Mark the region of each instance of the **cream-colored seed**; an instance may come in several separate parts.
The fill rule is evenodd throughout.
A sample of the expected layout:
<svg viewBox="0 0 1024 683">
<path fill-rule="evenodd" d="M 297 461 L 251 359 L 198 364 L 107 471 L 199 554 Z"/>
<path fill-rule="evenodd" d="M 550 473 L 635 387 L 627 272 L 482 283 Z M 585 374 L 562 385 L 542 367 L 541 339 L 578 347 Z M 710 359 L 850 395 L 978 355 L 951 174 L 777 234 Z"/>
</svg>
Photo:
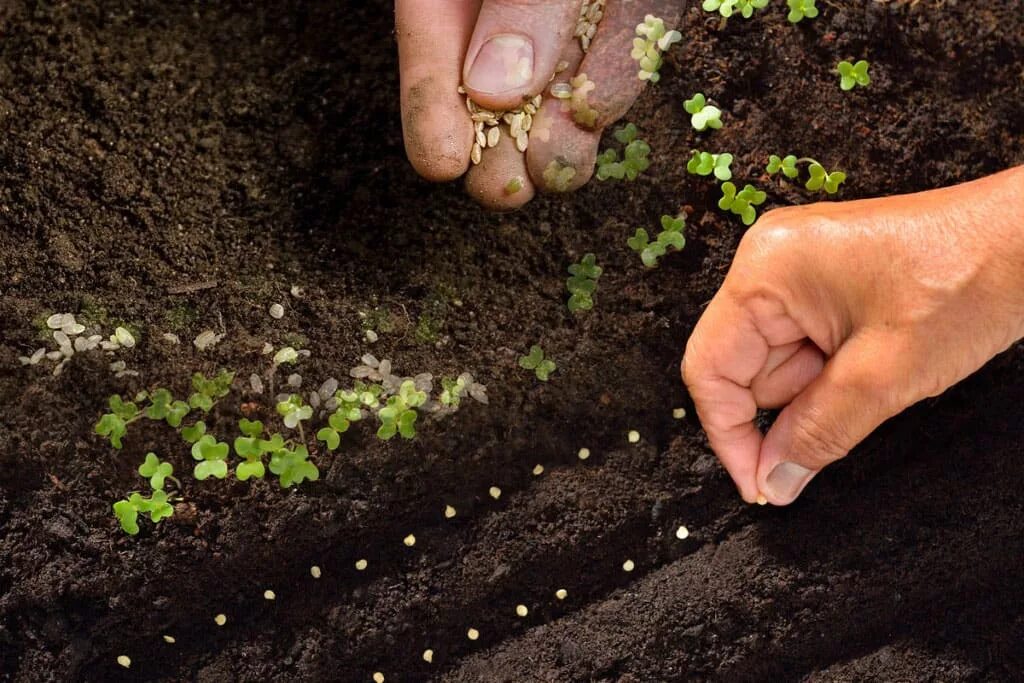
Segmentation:
<svg viewBox="0 0 1024 683">
<path fill-rule="evenodd" d="M 265 591 L 263 595 L 264 599 L 269 600 L 274 600 L 276 599 L 276 595 L 274 591 L 269 589 Z"/>
<path fill-rule="evenodd" d="M 640 439 L 640 433 L 635 430 L 629 430 L 627 437 L 629 443 L 638 443 Z"/>
<path fill-rule="evenodd" d="M 558 589 L 555 594 L 558 600 L 565 600 L 568 594 L 565 589 Z"/>
<path fill-rule="evenodd" d="M 227 616 L 223 614 L 219 614 L 214 617 L 215 623 L 219 626 L 224 626 L 227 621 Z"/>
<path fill-rule="evenodd" d="M 515 609 L 517 616 L 522 617 L 526 617 L 528 614 L 528 608 L 522 604 L 518 604 Z"/>
<path fill-rule="evenodd" d="M 175 644 L 176 640 L 173 636 L 164 634 L 166 635 L 163 635 L 163 639 L 166 643 L 171 644 Z"/>
<path fill-rule="evenodd" d="M 278 303 L 275 303 L 270 306 L 269 311 L 270 316 L 275 319 L 279 319 L 283 318 L 285 312 L 282 305 Z"/>
<path fill-rule="evenodd" d="M 362 571 L 366 569 L 368 565 L 368 561 L 365 559 L 360 559 L 355 562 L 355 567 L 358 571 Z"/>
<path fill-rule="evenodd" d="M 543 465 L 539 464 L 533 468 L 532 472 L 535 476 L 539 476 L 540 475 L 544 472 L 544 468 Z"/>
<path fill-rule="evenodd" d="M 116 658 L 117 663 L 121 666 L 125 668 L 130 668 L 131 664 L 131 659 L 126 655 L 121 655 Z"/>
<path fill-rule="evenodd" d="M 528 110 L 533 107 L 527 104 L 527 110 L 523 117 L 522 130 L 528 133 L 532 127 L 533 117 L 533 113 Z"/>
<path fill-rule="evenodd" d="M 578 458 L 581 460 L 585 460 L 589 458 L 591 454 L 589 448 L 583 447 L 578 452 Z"/>
<path fill-rule="evenodd" d="M 517 149 L 521 152 L 525 152 L 528 147 L 528 135 L 524 132 L 520 131 L 520 133 L 516 137 L 516 145 Z"/>
<path fill-rule="evenodd" d="M 488 130 L 486 138 L 488 147 L 496 147 L 500 139 L 500 128 L 497 127 L 493 127 Z"/>
<path fill-rule="evenodd" d="M 485 148 L 487 145 L 487 139 L 486 134 L 483 132 L 482 127 L 476 131 L 476 144 L 482 148 Z"/>
<path fill-rule="evenodd" d="M 623 563 L 622 567 L 624 571 L 629 572 L 633 571 L 635 567 L 635 563 L 631 560 L 627 560 Z"/>
<path fill-rule="evenodd" d="M 422 657 L 424 661 L 428 663 L 432 663 L 434 653 L 432 649 L 428 649 L 423 652 Z"/>
<path fill-rule="evenodd" d="M 480 143 L 474 142 L 471 152 L 471 161 L 475 164 L 479 164 L 481 160 L 482 156 L 482 149 Z"/>
<path fill-rule="evenodd" d="M 559 61 L 556 67 L 556 73 L 559 73 L 565 70 L 569 67 L 569 62 L 565 60 L 561 60 L 563 61 Z"/>
<path fill-rule="evenodd" d="M 686 417 L 686 412 L 685 408 L 677 408 L 672 411 L 673 418 L 678 419 L 682 419 Z"/>
<path fill-rule="evenodd" d="M 457 513 L 455 508 L 451 505 L 447 505 L 444 510 L 444 514 L 445 518 L 450 519 L 455 517 Z"/>
<path fill-rule="evenodd" d="M 322 574 L 319 566 L 314 565 L 310 569 L 310 573 L 313 578 L 318 579 L 320 578 Z"/>
<path fill-rule="evenodd" d="M 768 501 L 766 497 L 762 494 L 758 494 L 756 501 L 757 504 L 762 506 L 766 505 Z"/>
<path fill-rule="evenodd" d="M 675 535 L 677 539 L 682 540 L 686 539 L 689 535 L 689 531 L 686 526 L 680 526 L 677 530 Z"/>
<path fill-rule="evenodd" d="M 474 628 L 469 628 L 467 632 L 467 636 L 470 640 L 474 641 L 478 639 L 480 634 L 478 630 Z"/>
<path fill-rule="evenodd" d="M 385 683 L 385 677 L 383 673 L 379 672 L 375 672 L 372 676 L 372 680 L 376 683 Z"/>
<path fill-rule="evenodd" d="M 496 486 L 489 487 L 489 495 L 496 500 L 500 498 L 502 492 L 500 488 Z"/>
<path fill-rule="evenodd" d="M 408 547 L 414 546 L 416 542 L 416 538 L 413 534 L 409 534 L 403 539 L 403 543 Z"/>
</svg>

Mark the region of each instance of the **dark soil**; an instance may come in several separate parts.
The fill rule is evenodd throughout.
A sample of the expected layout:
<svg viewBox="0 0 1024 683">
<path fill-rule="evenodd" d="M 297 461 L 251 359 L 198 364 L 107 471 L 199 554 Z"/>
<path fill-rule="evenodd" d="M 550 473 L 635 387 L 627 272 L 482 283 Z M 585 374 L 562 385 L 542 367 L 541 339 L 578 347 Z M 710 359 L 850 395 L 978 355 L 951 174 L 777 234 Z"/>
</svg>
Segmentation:
<svg viewBox="0 0 1024 683">
<path fill-rule="evenodd" d="M 822 16 L 792 28 L 779 1 L 750 21 L 719 22 L 687 2 L 682 43 L 630 114 L 654 149 L 652 169 L 633 184 L 592 184 L 571 197 L 542 198 L 514 215 L 485 215 L 455 186 L 433 186 L 416 178 L 402 155 L 390 5 L 326 0 L 252 3 L 8 0 L 0 9 L 0 675 L 10 681 L 368 681 L 375 670 L 394 680 L 510 681 L 821 680 L 1007 680 L 1024 678 L 1024 459 L 1024 347 L 1016 346 L 960 386 L 888 423 L 849 459 L 829 469 L 791 509 L 745 507 L 707 447 L 696 420 L 672 421 L 671 408 L 687 404 L 676 366 L 688 333 L 723 277 L 744 228 L 714 208 L 713 184 L 682 171 L 688 149 L 698 145 L 736 153 L 738 174 L 769 189 L 769 207 L 812 201 L 803 191 L 759 178 L 769 152 L 806 153 L 850 174 L 842 198 L 874 196 L 952 184 L 1024 162 L 1024 18 L 1013 3 L 822 1 Z M 185 504 L 175 517 L 130 539 L 118 529 L 109 505 L 141 484 L 135 468 L 150 448 L 188 472 L 188 449 L 167 430 L 135 428 L 117 453 L 91 433 L 108 395 L 164 385 L 184 394 L 192 371 L 234 368 L 242 378 L 266 366 L 262 343 L 297 343 L 313 352 L 297 366 L 308 386 L 347 372 L 367 350 L 392 359 L 400 372 L 473 373 L 489 386 L 490 406 L 468 405 L 444 422 L 423 423 L 416 441 L 379 443 L 368 429 L 352 429 L 338 454 L 317 453 L 321 481 L 283 492 L 273 478 L 252 483 L 182 480 Z M 124 357 L 141 376 L 116 379 L 102 353 L 79 354 L 56 379 L 47 364 L 21 368 L 16 358 L 42 345 L 40 319 L 65 310 L 108 333 L 121 322 L 138 330 L 139 345 Z M 623 244 L 631 231 L 683 206 L 690 207 L 687 248 L 648 272 Z M 565 267 L 590 250 L 605 267 L 593 312 L 575 318 L 565 309 Z M 704 144 L 684 121 L 680 102 L 699 89 L 723 106 L 727 124 Z M 871 59 L 873 86 L 843 94 L 831 69 L 842 58 Z M 559 366 L 547 385 L 516 367 L 517 356 L 539 341 Z M 241 380 L 210 422 L 222 436 L 252 396 Z M 224 328 L 225 340 L 202 354 L 187 342 L 202 330 Z M 373 348 L 362 342 L 362 311 L 382 334 Z M 216 285 L 181 295 L 176 287 L 197 280 Z M 265 314 L 272 301 L 287 304 L 281 322 Z M 624 434 L 635 427 L 644 439 L 631 447 Z M 692 530 L 685 542 L 673 536 L 680 523 Z M 160 339 L 165 331 L 181 335 L 178 347 Z M 583 464 L 575 458 L 581 445 L 595 454 Z"/>
</svg>

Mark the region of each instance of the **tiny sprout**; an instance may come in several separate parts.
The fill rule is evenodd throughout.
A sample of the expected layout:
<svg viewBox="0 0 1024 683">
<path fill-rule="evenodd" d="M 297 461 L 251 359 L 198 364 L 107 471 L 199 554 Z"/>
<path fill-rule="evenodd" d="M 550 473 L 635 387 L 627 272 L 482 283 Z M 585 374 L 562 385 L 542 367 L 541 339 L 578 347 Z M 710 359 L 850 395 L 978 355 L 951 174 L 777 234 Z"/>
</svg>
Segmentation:
<svg viewBox="0 0 1024 683">
<path fill-rule="evenodd" d="M 650 242 L 647 231 L 639 227 L 633 237 L 627 239 L 627 245 L 634 251 L 638 252 L 644 265 L 649 268 L 656 266 L 659 258 L 665 255 L 669 248 L 680 251 L 685 245 L 685 238 L 682 233 L 685 223 L 685 216 L 681 215 L 674 218 L 665 214 L 661 218 L 662 230 L 657 236 L 654 242 Z"/>
<path fill-rule="evenodd" d="M 474 628 L 469 628 L 467 631 L 467 635 L 468 639 L 474 641 L 478 639 L 480 635 L 479 631 Z"/>
<path fill-rule="evenodd" d="M 527 607 L 522 604 L 516 605 L 515 611 L 517 615 L 522 618 L 527 616 L 529 611 Z"/>
<path fill-rule="evenodd" d="M 286 488 L 301 483 L 305 480 L 316 481 L 319 477 L 319 471 L 315 464 L 308 461 L 309 454 L 306 446 L 300 444 L 292 449 L 282 448 L 272 454 L 269 466 L 270 471 L 279 476 L 280 486 Z"/>
<path fill-rule="evenodd" d="M 823 190 L 828 194 L 834 194 L 839 191 L 839 187 L 846 179 L 846 175 L 843 171 L 828 172 L 822 164 L 814 159 L 809 157 L 799 158 L 792 154 L 780 159 L 777 155 L 770 155 L 768 164 L 765 169 L 770 176 L 780 172 L 789 179 L 796 179 L 799 175 L 798 164 L 804 163 L 808 164 L 809 179 L 805 184 L 806 189 L 813 191 Z"/>
<path fill-rule="evenodd" d="M 684 102 L 684 110 L 691 115 L 691 124 L 696 131 L 700 132 L 709 128 L 714 129 L 718 129 L 722 127 L 722 123 L 720 119 L 722 112 L 719 108 L 708 104 L 704 95 L 698 92 L 691 98 Z"/>
<path fill-rule="evenodd" d="M 593 295 L 596 290 L 598 280 L 603 271 L 601 267 L 596 265 L 594 253 L 586 253 L 579 263 L 571 264 L 568 269 L 571 276 L 566 280 L 566 286 L 570 294 L 567 305 L 571 312 L 592 310 L 594 304 Z"/>
<path fill-rule="evenodd" d="M 136 343 L 134 336 L 126 328 L 118 326 L 115 330 L 113 337 L 113 341 L 115 341 L 121 346 L 125 348 L 133 348 Z"/>
<path fill-rule="evenodd" d="M 776 155 L 772 154 L 766 167 L 766 171 L 769 175 L 773 175 L 781 171 L 784 176 L 791 179 L 797 177 L 799 173 L 797 166 L 798 160 L 795 155 L 788 155 L 782 159 Z"/>
<path fill-rule="evenodd" d="M 230 388 L 234 378 L 234 373 L 222 369 L 214 378 L 206 378 L 203 374 L 198 372 L 193 375 L 192 382 L 194 392 L 189 398 L 189 405 L 193 408 L 197 408 L 205 412 L 211 410 L 216 400 L 225 396 L 230 392 Z"/>
<path fill-rule="evenodd" d="M 634 444 L 640 442 L 640 433 L 635 430 L 630 430 L 627 435 L 627 439 L 629 443 Z"/>
<path fill-rule="evenodd" d="M 767 197 L 765 193 L 748 184 L 738 192 L 735 185 L 731 182 L 725 182 L 721 187 L 723 195 L 718 202 L 719 208 L 730 211 L 740 217 L 744 225 L 752 225 L 756 219 L 757 213 L 754 207 L 763 204 Z"/>
<path fill-rule="evenodd" d="M 365 559 L 360 559 L 355 562 L 355 567 L 357 571 L 364 571 L 368 565 L 368 561 Z"/>
<path fill-rule="evenodd" d="M 121 655 L 116 658 L 117 663 L 124 668 L 130 668 L 132 663 L 130 658 L 126 655 Z"/>
<path fill-rule="evenodd" d="M 136 535 L 139 530 L 137 521 L 139 513 L 149 513 L 151 519 L 154 523 L 158 523 L 163 519 L 172 516 L 173 508 L 168 501 L 167 493 L 162 490 L 154 490 L 150 498 L 145 498 L 138 493 L 133 493 L 128 499 L 115 502 L 112 507 L 115 516 L 118 520 L 122 529 L 130 535 Z"/>
<path fill-rule="evenodd" d="M 217 614 L 214 618 L 215 623 L 219 626 L 223 626 L 227 623 L 227 618 L 225 614 Z"/>
<path fill-rule="evenodd" d="M 137 470 L 140 475 L 149 479 L 150 485 L 154 491 L 163 489 L 164 485 L 165 479 L 172 478 L 173 470 L 173 464 L 162 461 L 152 452 L 148 452 L 144 462 Z"/>
<path fill-rule="evenodd" d="M 262 479 L 265 475 L 265 467 L 262 459 L 264 454 L 273 453 L 284 448 L 284 438 L 279 434 L 274 434 L 269 441 L 262 439 L 263 425 L 261 421 L 253 421 L 243 418 L 239 422 L 239 428 L 243 435 L 235 438 L 234 443 L 234 451 L 245 461 L 236 466 L 236 476 L 241 482 L 251 478 Z"/>
<path fill-rule="evenodd" d="M 680 526 L 676 531 L 675 535 L 677 539 L 681 540 L 685 540 L 689 535 L 689 531 L 686 526 Z"/>
<path fill-rule="evenodd" d="M 613 148 L 609 148 L 597 156 L 597 170 L 595 176 L 602 181 L 608 178 L 634 180 L 651 165 L 648 156 L 651 150 L 650 146 L 644 141 L 638 138 L 638 130 L 634 124 L 629 123 L 614 132 L 615 139 L 625 145 L 623 152 L 623 160 L 619 161 L 618 152 Z"/>
<path fill-rule="evenodd" d="M 719 180 L 724 181 L 732 179 L 731 164 L 734 158 L 731 153 L 712 154 L 705 152 L 694 150 L 690 159 L 687 164 L 686 169 L 689 173 L 704 176 L 713 174 Z"/>
<path fill-rule="evenodd" d="M 413 547 L 416 542 L 416 537 L 412 534 L 408 534 L 403 540 L 404 545 L 408 547 Z"/>
<path fill-rule="evenodd" d="M 520 357 L 518 362 L 521 367 L 527 370 L 533 370 L 538 380 L 543 381 L 547 381 L 551 373 L 555 371 L 557 367 L 555 363 L 549 359 L 544 357 L 544 353 L 541 347 L 537 345 L 533 345 L 530 350 L 529 354 Z"/>
<path fill-rule="evenodd" d="M 304 405 L 302 398 L 297 394 L 291 394 L 287 400 L 279 402 L 276 407 L 278 414 L 282 416 L 285 426 L 291 429 L 295 429 L 303 420 L 309 420 L 312 416 L 312 407 Z"/>
<path fill-rule="evenodd" d="M 345 416 L 347 409 L 343 407 L 339 407 L 328 419 L 328 425 L 320 429 L 316 435 L 317 439 L 324 442 L 329 451 L 333 451 L 337 449 L 340 443 L 340 434 L 345 432 L 349 429 L 351 422 Z"/>
<path fill-rule="evenodd" d="M 565 600 L 568 595 L 567 590 L 563 589 L 558 589 L 555 594 L 555 595 L 558 600 Z"/>
<path fill-rule="evenodd" d="M 190 426 L 185 427 L 181 429 L 181 435 L 186 442 L 193 444 L 199 440 L 206 432 L 206 426 L 204 422 L 200 420 Z"/>
<path fill-rule="evenodd" d="M 122 439 L 126 433 L 128 424 L 136 420 L 140 415 L 139 410 L 135 403 L 123 401 L 119 395 L 114 395 L 109 398 L 108 403 L 111 412 L 103 415 L 94 427 L 95 434 L 107 437 L 114 448 L 122 449 Z"/>
<path fill-rule="evenodd" d="M 313 578 L 317 579 L 321 578 L 322 574 L 320 566 L 313 565 L 310 569 L 310 573 Z"/>
<path fill-rule="evenodd" d="M 857 86 L 865 87 L 869 85 L 871 81 L 868 71 L 870 64 L 867 60 L 860 60 L 853 64 L 851 62 L 844 60 L 837 65 L 837 70 L 840 76 L 840 86 L 843 91 L 848 91 Z"/>
<path fill-rule="evenodd" d="M 769 0 L 704 0 L 702 7 L 706 11 L 711 12 L 718 11 L 723 18 L 730 18 L 733 14 L 738 13 L 744 18 L 750 18 L 756 9 L 761 9 L 765 7 L 769 4 Z"/>
<path fill-rule="evenodd" d="M 663 19 L 648 14 L 643 22 L 636 26 L 636 37 L 633 41 L 631 56 L 639 64 L 638 78 L 642 81 L 649 81 L 656 84 L 660 79 L 659 71 L 663 61 L 663 54 L 674 44 L 682 40 L 681 32 L 674 30 L 666 30 Z"/>
<path fill-rule="evenodd" d="M 213 435 L 205 434 L 192 446 L 191 452 L 194 459 L 200 462 L 194 466 L 194 476 L 199 480 L 204 480 L 212 476 L 219 479 L 225 478 L 227 473 L 227 465 L 226 461 L 229 450 L 228 443 L 218 442 Z"/>
<path fill-rule="evenodd" d="M 787 17 L 790 22 L 795 24 L 801 21 L 805 17 L 810 19 L 818 16 L 819 11 L 816 7 L 816 0 L 786 0 L 790 11 Z"/>
<path fill-rule="evenodd" d="M 629 572 L 633 571 L 635 567 L 635 563 L 631 560 L 628 559 L 623 563 L 622 567 L 624 571 Z"/>
<path fill-rule="evenodd" d="M 170 427 L 178 428 L 184 418 L 190 411 L 190 405 L 181 400 L 174 400 L 170 392 L 164 388 L 158 388 L 149 395 L 150 404 L 145 411 L 146 417 L 153 420 L 165 420 Z"/>
<path fill-rule="evenodd" d="M 416 433 L 415 424 L 418 416 L 415 408 L 425 405 L 427 398 L 426 392 L 416 389 L 414 380 L 406 380 L 400 385 L 398 394 L 389 397 L 386 405 L 377 412 L 381 423 L 376 436 L 382 440 L 389 440 L 397 433 L 406 439 L 413 439 Z"/>
</svg>

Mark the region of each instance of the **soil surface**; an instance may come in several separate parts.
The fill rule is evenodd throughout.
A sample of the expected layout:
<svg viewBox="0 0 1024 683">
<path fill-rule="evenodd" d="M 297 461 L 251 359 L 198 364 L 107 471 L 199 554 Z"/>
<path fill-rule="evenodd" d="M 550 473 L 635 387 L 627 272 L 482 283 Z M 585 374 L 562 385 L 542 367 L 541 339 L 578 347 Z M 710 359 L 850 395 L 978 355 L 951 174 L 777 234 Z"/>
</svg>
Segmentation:
<svg viewBox="0 0 1024 683">
<path fill-rule="evenodd" d="M 770 207 L 813 201 L 804 190 L 760 177 L 768 153 L 805 153 L 850 174 L 840 198 L 875 196 L 952 184 L 1024 162 L 1024 17 L 1012 3 L 833 1 L 817 19 L 790 26 L 780 1 L 750 20 L 719 21 L 687 2 L 681 42 L 629 115 L 652 146 L 652 168 L 633 183 L 593 183 L 571 197 L 542 197 L 514 215 L 484 214 L 455 185 L 433 186 L 417 178 L 403 157 L 390 5 L 322 0 L 277 2 L 9 1 L 0 7 L 0 679 L 14 681 L 369 681 L 378 670 L 390 681 L 1007 680 L 1024 678 L 1024 458 L 1024 349 L 1019 344 L 953 390 L 891 421 L 787 510 L 744 506 L 708 449 L 696 419 L 673 420 L 672 408 L 689 405 L 676 370 L 686 337 L 723 277 L 744 227 L 716 209 L 714 185 L 682 169 L 691 147 L 734 152 L 736 174 L 767 189 Z M 193 480 L 188 447 L 169 430 L 134 425 L 119 453 L 91 432 L 109 395 L 162 386 L 184 395 L 192 371 L 236 370 L 235 390 L 206 421 L 224 437 L 243 410 L 275 422 L 267 397 L 253 394 L 245 378 L 267 368 L 266 342 L 311 350 L 296 366 L 308 391 L 330 375 L 343 378 L 368 350 L 406 374 L 471 372 L 488 386 L 489 406 L 469 402 L 445 421 L 423 421 L 416 441 L 378 442 L 366 424 L 347 433 L 337 454 L 315 453 L 321 480 L 283 491 L 275 481 Z M 111 515 L 111 503 L 141 486 L 135 467 L 153 449 L 183 474 L 178 513 L 128 538 Z M 127 324 L 139 338 L 131 351 L 78 353 L 55 378 L 52 361 L 22 367 L 16 359 L 47 343 L 46 315 L 69 310 L 93 332 Z M 648 272 L 624 245 L 628 234 L 688 206 L 687 247 Z M 604 266 L 593 312 L 575 317 L 566 310 L 565 267 L 588 251 Z M 725 127 L 703 140 L 688 127 L 680 102 L 699 89 L 723 107 Z M 872 61 L 872 87 L 843 94 L 832 69 L 839 60 L 864 57 Z M 541 384 L 515 362 L 535 342 L 559 364 L 550 382 Z M 206 328 L 226 336 L 202 352 L 189 342 Z M 140 374 L 117 376 L 108 365 L 119 358 Z M 274 301 L 286 307 L 283 320 L 266 315 Z M 367 325 L 381 334 L 375 345 L 363 341 Z"/>
</svg>

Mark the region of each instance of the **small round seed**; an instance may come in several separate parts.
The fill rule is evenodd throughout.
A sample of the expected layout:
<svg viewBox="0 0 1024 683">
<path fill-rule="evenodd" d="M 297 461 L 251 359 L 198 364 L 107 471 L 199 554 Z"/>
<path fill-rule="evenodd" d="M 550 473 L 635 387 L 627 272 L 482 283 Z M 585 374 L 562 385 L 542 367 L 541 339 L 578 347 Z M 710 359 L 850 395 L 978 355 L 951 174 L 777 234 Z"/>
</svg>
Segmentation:
<svg viewBox="0 0 1024 683">
<path fill-rule="evenodd" d="M 469 640 L 475 641 L 478 639 L 480 634 L 478 630 L 474 628 L 469 628 L 467 632 L 467 636 Z"/>
<path fill-rule="evenodd" d="M 264 591 L 263 595 L 264 599 L 269 600 L 276 600 L 276 595 L 274 591 L 269 589 Z"/>
<path fill-rule="evenodd" d="M 568 594 L 565 589 L 558 589 L 555 594 L 558 600 L 565 600 Z"/>
<path fill-rule="evenodd" d="M 117 663 L 121 666 L 126 669 L 131 667 L 131 659 L 126 655 L 121 655 L 116 658 Z"/>
<path fill-rule="evenodd" d="M 47 318 L 46 324 L 49 329 L 55 330 L 60 329 L 70 322 L 73 322 L 73 317 L 68 314 L 55 313 Z"/>
<path fill-rule="evenodd" d="M 544 469 L 543 465 L 539 464 L 538 464 L 533 468 L 532 473 L 536 476 L 538 476 L 544 473 Z"/>
<path fill-rule="evenodd" d="M 169 644 L 173 644 L 177 641 L 176 640 L 173 636 L 166 634 L 162 636 L 164 641 Z"/>
<path fill-rule="evenodd" d="M 527 607 L 522 604 L 518 604 L 515 609 L 517 616 L 522 617 L 526 617 L 529 611 Z"/>
<path fill-rule="evenodd" d="M 130 348 L 134 347 L 136 342 L 132 334 L 128 330 L 123 327 L 117 327 L 115 330 L 115 339 L 120 345 L 126 348 Z"/>
<path fill-rule="evenodd" d="M 366 569 L 368 565 L 368 561 L 365 559 L 360 559 L 355 562 L 355 567 L 358 571 L 362 571 Z"/>
<path fill-rule="evenodd" d="M 679 526 L 675 534 L 677 539 L 682 540 L 686 539 L 689 535 L 689 531 L 686 526 Z"/>
<path fill-rule="evenodd" d="M 686 417 L 686 412 L 685 408 L 677 408 L 672 410 L 672 414 L 673 418 L 678 419 L 682 419 Z"/>
<path fill-rule="evenodd" d="M 219 626 L 223 626 L 227 623 L 227 618 L 225 614 L 219 614 L 214 617 L 215 623 Z"/>
<path fill-rule="evenodd" d="M 489 487 L 489 495 L 496 500 L 500 498 L 502 492 L 500 488 L 496 486 Z"/>
<path fill-rule="evenodd" d="M 758 494 L 756 501 L 757 504 L 762 506 L 766 505 L 768 501 L 766 497 L 762 494 Z"/>
<path fill-rule="evenodd" d="M 627 437 L 629 443 L 638 443 L 640 439 L 640 433 L 635 430 L 629 430 Z"/>
<path fill-rule="evenodd" d="M 383 673 L 379 672 L 375 672 L 372 676 L 372 680 L 376 683 L 385 683 L 385 677 Z"/>
<path fill-rule="evenodd" d="M 409 534 L 403 539 L 403 543 L 408 547 L 414 546 L 416 542 L 416 538 L 413 534 Z"/>
<path fill-rule="evenodd" d="M 629 572 L 633 571 L 635 567 L 635 563 L 631 560 L 627 560 L 623 563 L 622 567 L 624 571 Z"/>
<path fill-rule="evenodd" d="M 589 448 L 583 447 L 578 452 L 578 458 L 581 460 L 585 460 L 589 458 L 591 454 Z"/>
<path fill-rule="evenodd" d="M 488 130 L 486 139 L 488 147 L 496 147 L 500 139 L 500 129 L 497 127 L 493 127 Z"/>
<path fill-rule="evenodd" d="M 269 313 L 271 317 L 275 319 L 279 319 L 283 318 L 285 312 L 283 306 L 278 303 L 273 303 L 269 308 Z"/>
<path fill-rule="evenodd" d="M 311 566 L 310 571 L 311 576 L 315 579 L 321 578 L 322 572 L 319 566 L 313 565 L 315 566 Z"/>
<path fill-rule="evenodd" d="M 432 649 L 428 649 L 423 652 L 422 657 L 424 661 L 428 663 L 432 663 L 434 653 Z"/>
<path fill-rule="evenodd" d="M 456 516 L 456 509 L 450 505 L 446 505 L 444 510 L 444 514 L 445 518 L 450 519 Z"/>
</svg>

